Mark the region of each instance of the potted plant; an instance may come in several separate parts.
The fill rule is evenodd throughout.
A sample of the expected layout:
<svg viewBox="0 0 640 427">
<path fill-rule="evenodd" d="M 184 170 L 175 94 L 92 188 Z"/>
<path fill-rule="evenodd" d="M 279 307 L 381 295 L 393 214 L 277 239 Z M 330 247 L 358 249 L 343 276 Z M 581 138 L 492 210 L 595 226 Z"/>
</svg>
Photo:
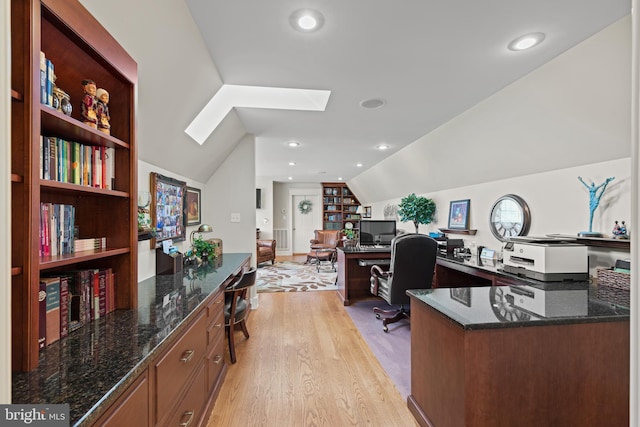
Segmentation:
<svg viewBox="0 0 640 427">
<path fill-rule="evenodd" d="M 346 228 L 342 230 L 342 231 L 344 238 L 344 246 L 354 246 L 355 243 L 356 231 L 351 228 Z"/>
<path fill-rule="evenodd" d="M 419 224 L 428 224 L 432 222 L 436 207 L 435 202 L 431 199 L 421 196 L 416 196 L 413 192 L 410 195 L 403 198 L 399 205 L 398 214 L 402 222 L 413 221 L 415 228 L 415 232 L 418 233 L 418 228 Z"/>
<path fill-rule="evenodd" d="M 204 262 L 205 261 L 213 260 L 216 256 L 215 251 L 215 243 L 203 240 L 200 235 L 193 240 L 193 255 L 200 259 Z"/>
</svg>

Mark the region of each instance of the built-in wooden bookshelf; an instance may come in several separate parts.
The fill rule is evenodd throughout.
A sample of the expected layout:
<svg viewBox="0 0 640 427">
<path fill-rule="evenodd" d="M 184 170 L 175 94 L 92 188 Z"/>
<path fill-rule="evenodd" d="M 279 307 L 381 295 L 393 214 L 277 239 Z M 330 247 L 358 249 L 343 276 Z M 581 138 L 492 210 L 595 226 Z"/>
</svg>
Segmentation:
<svg viewBox="0 0 640 427">
<path fill-rule="evenodd" d="M 12 224 L 12 353 L 13 370 L 33 370 L 38 364 L 38 295 L 40 275 L 87 268 L 111 268 L 115 274 L 116 286 L 115 304 L 118 309 L 135 308 L 137 304 L 137 156 L 135 133 L 137 64 L 77 0 L 12 0 L 11 5 L 11 56 L 12 136 L 11 140 Z M 115 181 L 113 189 L 94 188 L 42 179 L 40 167 L 40 136 L 52 136 L 87 145 L 114 148 Z M 40 256 L 40 203 L 70 204 L 75 207 L 75 224 L 78 228 L 80 238 L 107 237 L 107 249 L 44 257 Z M 84 124 L 79 120 L 83 90 L 81 83 L 83 79 L 91 79 L 110 93 L 111 135 L 103 133 Z M 69 94 L 73 110 L 70 117 L 40 102 L 40 51 L 55 65 L 56 86 Z"/>
<path fill-rule="evenodd" d="M 362 215 L 357 211 L 361 204 L 345 183 L 323 183 L 323 230 L 343 230 L 345 223 L 350 222 L 357 228 Z"/>
</svg>

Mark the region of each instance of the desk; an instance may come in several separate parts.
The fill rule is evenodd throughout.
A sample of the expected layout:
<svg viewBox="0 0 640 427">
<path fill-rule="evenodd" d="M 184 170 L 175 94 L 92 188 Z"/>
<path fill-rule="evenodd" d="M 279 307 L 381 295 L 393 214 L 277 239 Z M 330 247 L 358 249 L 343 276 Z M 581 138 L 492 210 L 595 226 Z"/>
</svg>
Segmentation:
<svg viewBox="0 0 640 427">
<path fill-rule="evenodd" d="M 391 248 L 380 248 L 364 250 L 358 247 L 337 247 L 338 269 L 337 281 L 338 289 L 338 295 L 346 306 L 350 305 L 353 300 L 362 299 L 372 296 L 370 292 L 370 266 L 359 266 L 358 261 L 361 259 L 373 260 L 371 259 L 390 259 L 391 255 Z"/>
<path fill-rule="evenodd" d="M 598 300 L 591 291 L 587 298 L 585 283 L 554 283 L 511 287 L 546 293 L 537 297 L 552 299 L 554 292 L 578 292 L 578 298 L 558 299 L 553 316 L 522 311 L 518 306 L 507 307 L 508 299 L 498 299 L 506 288 L 497 286 L 463 288 L 468 299 L 463 300 L 450 289 L 410 290 L 411 307 L 411 393 L 407 400 L 409 408 L 421 426 L 455 427 L 460 426 L 492 427 L 501 426 L 627 426 L 629 417 L 629 309 Z M 510 312 L 521 311 L 518 316 L 502 316 L 503 309 Z"/>
</svg>

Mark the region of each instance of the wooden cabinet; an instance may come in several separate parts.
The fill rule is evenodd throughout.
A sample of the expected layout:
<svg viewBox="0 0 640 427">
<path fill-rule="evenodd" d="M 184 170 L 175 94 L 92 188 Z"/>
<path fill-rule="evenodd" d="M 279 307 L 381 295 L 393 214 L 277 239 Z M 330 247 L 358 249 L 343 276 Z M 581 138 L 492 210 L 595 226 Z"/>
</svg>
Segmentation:
<svg viewBox="0 0 640 427">
<path fill-rule="evenodd" d="M 11 0 L 11 39 L 12 131 L 11 147 L 12 259 L 12 361 L 14 370 L 32 370 L 38 365 L 38 296 L 40 275 L 62 271 L 91 268 L 112 268 L 116 278 L 115 308 L 135 308 L 137 304 L 137 157 L 135 134 L 137 64 L 77 0 Z M 115 179 L 110 189 L 44 179 L 40 169 L 41 155 L 41 136 L 55 137 L 87 146 L 108 149 L 112 156 Z M 65 204 L 75 206 L 75 223 L 79 238 L 106 237 L 107 248 L 56 256 L 40 256 L 40 203 Z M 91 79 L 110 93 L 111 131 L 108 135 L 79 121 L 83 91 L 82 79 Z M 69 94 L 73 110 L 70 116 L 40 102 L 40 51 L 55 65 L 55 85 Z"/>
<path fill-rule="evenodd" d="M 353 222 L 354 228 L 358 228 L 358 224 L 362 216 L 357 211 L 360 206 L 360 202 L 345 183 L 323 183 L 323 230 L 343 230 L 346 222 Z"/>
<path fill-rule="evenodd" d="M 150 425 L 149 402 L 149 379 L 148 370 L 145 370 L 138 378 L 118 399 L 112 406 L 109 411 L 102 416 L 95 424 L 95 426 L 104 427 L 119 427 L 127 425 L 144 426 Z"/>
</svg>

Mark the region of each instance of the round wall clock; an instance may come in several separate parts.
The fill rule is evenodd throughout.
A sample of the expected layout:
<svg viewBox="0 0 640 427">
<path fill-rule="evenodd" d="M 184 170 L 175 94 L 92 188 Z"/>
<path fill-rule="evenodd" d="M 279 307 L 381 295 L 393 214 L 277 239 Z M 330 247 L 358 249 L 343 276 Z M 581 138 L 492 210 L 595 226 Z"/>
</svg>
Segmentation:
<svg viewBox="0 0 640 427">
<path fill-rule="evenodd" d="M 502 241 L 507 241 L 510 237 L 526 235 L 529 229 L 531 220 L 529 208 L 525 201 L 519 196 L 512 194 L 508 194 L 498 199 L 493 206 L 490 215 L 490 227 L 491 231 L 495 237 Z"/>
</svg>

